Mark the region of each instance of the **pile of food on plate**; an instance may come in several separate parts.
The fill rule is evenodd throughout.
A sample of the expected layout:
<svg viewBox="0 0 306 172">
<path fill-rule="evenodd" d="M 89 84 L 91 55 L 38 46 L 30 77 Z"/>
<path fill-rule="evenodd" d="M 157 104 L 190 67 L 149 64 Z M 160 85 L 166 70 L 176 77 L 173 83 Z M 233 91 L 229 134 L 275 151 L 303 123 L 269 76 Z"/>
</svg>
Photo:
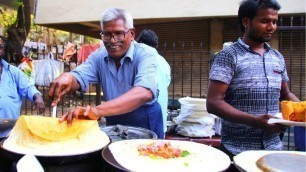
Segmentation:
<svg viewBox="0 0 306 172">
<path fill-rule="evenodd" d="M 64 155 L 80 154 L 97 150 L 101 149 L 105 146 L 110 142 L 109 138 L 105 132 L 101 131 L 96 120 L 75 120 L 69 128 L 66 121 L 59 123 L 59 119 L 50 117 L 38 116 L 33 116 L 21 115 L 18 119 L 8 138 L 4 141 L 3 146 L 5 149 L 22 154 L 47 155 L 53 156 Z"/>
<path fill-rule="evenodd" d="M 287 101 L 282 101 L 281 104 L 282 113 L 283 119 L 292 121 L 301 122 L 306 122 L 306 101 L 297 102 Z"/>
<path fill-rule="evenodd" d="M 175 158 L 188 156 L 190 154 L 187 150 L 183 150 L 179 148 L 175 147 L 173 147 L 169 141 L 167 142 L 153 142 L 149 144 L 145 145 L 142 145 L 138 146 L 138 150 L 140 155 L 144 156 L 148 156 L 154 158 L 167 158 L 165 159 L 171 158 Z"/>
</svg>

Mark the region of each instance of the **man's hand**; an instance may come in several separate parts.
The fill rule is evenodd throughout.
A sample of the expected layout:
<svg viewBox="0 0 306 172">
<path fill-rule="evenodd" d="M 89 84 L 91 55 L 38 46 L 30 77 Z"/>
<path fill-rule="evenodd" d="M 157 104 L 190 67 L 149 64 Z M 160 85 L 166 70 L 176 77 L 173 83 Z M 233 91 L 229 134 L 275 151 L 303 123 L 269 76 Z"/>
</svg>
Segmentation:
<svg viewBox="0 0 306 172">
<path fill-rule="evenodd" d="M 97 113 L 95 108 L 89 106 L 85 107 L 81 107 L 79 106 L 71 110 L 66 113 L 60 118 L 60 122 L 67 120 L 68 127 L 69 126 L 71 126 L 74 119 L 87 119 L 98 120 L 100 117 Z"/>
<path fill-rule="evenodd" d="M 266 132 L 273 133 L 284 133 L 286 131 L 287 127 L 287 126 L 279 124 L 268 124 L 268 120 L 271 118 L 277 118 L 271 115 L 265 114 L 257 117 L 254 117 L 257 119 L 256 123 L 258 127 L 259 128 L 260 128 L 266 131 Z"/>
<path fill-rule="evenodd" d="M 61 99 L 63 96 L 64 95 L 74 90 L 75 88 L 79 88 L 79 86 L 76 80 L 73 76 L 72 74 L 65 72 L 67 73 L 64 73 L 58 77 L 52 82 L 48 95 L 50 99 L 53 99 L 51 106 L 55 106 Z"/>
<path fill-rule="evenodd" d="M 33 108 L 37 110 L 39 114 L 40 114 L 44 113 L 45 109 L 45 105 L 43 100 L 40 94 L 38 93 L 34 95 L 34 106 Z"/>
</svg>

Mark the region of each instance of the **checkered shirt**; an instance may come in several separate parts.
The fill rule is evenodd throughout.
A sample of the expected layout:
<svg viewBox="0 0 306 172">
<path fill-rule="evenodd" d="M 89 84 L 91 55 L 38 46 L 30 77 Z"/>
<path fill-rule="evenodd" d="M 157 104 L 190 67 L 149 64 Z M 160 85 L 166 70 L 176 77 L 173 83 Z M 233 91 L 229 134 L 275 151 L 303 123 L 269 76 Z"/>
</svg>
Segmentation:
<svg viewBox="0 0 306 172">
<path fill-rule="evenodd" d="M 288 82 L 288 78 L 286 70 L 284 58 L 279 52 L 273 49 L 266 43 L 264 57 L 254 51 L 239 38 L 237 42 L 228 47 L 223 49 L 214 59 L 210 73 L 210 80 L 217 80 L 228 84 L 228 88 L 225 95 L 224 100 L 231 105 L 239 110 L 255 116 L 266 114 L 275 115 L 279 110 L 279 102 L 281 86 L 282 82 Z M 254 128 L 246 125 L 223 120 L 222 121 L 222 129 L 221 133 L 222 137 L 221 141 L 225 148 L 234 154 L 237 154 L 243 151 L 250 150 L 281 150 L 283 146 L 278 134 L 272 134 L 265 132 L 261 129 Z"/>
</svg>

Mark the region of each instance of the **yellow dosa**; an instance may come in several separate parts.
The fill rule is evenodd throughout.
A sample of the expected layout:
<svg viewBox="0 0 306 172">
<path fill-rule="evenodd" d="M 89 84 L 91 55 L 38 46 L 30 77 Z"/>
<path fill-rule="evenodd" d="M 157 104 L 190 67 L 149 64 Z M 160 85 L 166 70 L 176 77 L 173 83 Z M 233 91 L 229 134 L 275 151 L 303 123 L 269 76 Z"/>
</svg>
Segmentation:
<svg viewBox="0 0 306 172">
<path fill-rule="evenodd" d="M 45 117 L 41 116 L 31 116 L 21 115 L 17 121 L 8 138 L 3 142 L 3 147 L 13 152 L 24 154 L 30 153 L 36 155 L 50 156 L 71 155 L 86 153 L 101 149 L 109 143 L 110 141 L 108 137 L 105 132 L 101 131 L 96 120 L 78 120 L 74 121 L 71 127 L 68 127 L 66 122 L 60 123 L 58 122 L 58 118 Z"/>
<path fill-rule="evenodd" d="M 72 139 L 77 137 L 82 131 L 86 131 L 89 128 L 94 126 L 97 122 L 98 121 L 92 120 L 77 120 L 72 123 L 74 124 L 69 127 L 67 125 L 67 121 L 60 123 L 58 118 L 53 118 L 41 116 L 30 116 L 22 115 L 19 120 L 24 120 L 24 122 L 26 126 L 30 131 L 32 133 L 43 139 L 49 140 L 52 141 L 62 141 Z"/>
</svg>

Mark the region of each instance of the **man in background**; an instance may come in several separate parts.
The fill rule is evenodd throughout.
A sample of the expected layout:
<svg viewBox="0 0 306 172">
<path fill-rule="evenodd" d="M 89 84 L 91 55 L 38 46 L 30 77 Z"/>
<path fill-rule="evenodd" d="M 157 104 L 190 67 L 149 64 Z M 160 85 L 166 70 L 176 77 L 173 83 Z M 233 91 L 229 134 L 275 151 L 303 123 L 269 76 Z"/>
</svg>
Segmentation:
<svg viewBox="0 0 306 172">
<path fill-rule="evenodd" d="M 0 36 L 0 94 L 0 118 L 16 119 L 20 116 L 22 103 L 22 98 L 26 98 L 33 102 L 34 106 L 37 110 L 38 114 L 42 114 L 45 110 L 45 105 L 40 93 L 34 85 L 30 83 L 28 78 L 26 74 L 16 67 L 6 62 L 3 58 L 5 58 L 5 53 L 6 39 L 2 36 Z M 1 138 L 4 135 L 0 135 Z"/>
<path fill-rule="evenodd" d="M 7 121 L 10 120 L 14 121 L 17 120 L 20 115 L 21 111 L 22 102 L 22 98 L 26 98 L 34 103 L 34 108 L 37 109 L 37 113 L 42 114 L 45 110 L 45 105 L 40 93 L 34 85 L 30 83 L 28 78 L 26 74 L 21 71 L 21 70 L 5 61 L 4 58 L 6 58 L 5 51 L 7 41 L 4 37 L 0 35 L 0 119 L 5 119 L 7 124 L 15 124 Z M 12 162 L 7 159 L 0 157 L 0 171 L 11 171 Z M 13 125 L 7 125 L 3 124 L 0 131 L 0 141 L 6 137 L 13 127 Z"/>
<path fill-rule="evenodd" d="M 157 58 L 157 78 L 159 95 L 158 96 L 158 102 L 160 105 L 162 110 L 163 118 L 164 132 L 166 132 L 167 128 L 168 105 L 168 86 L 170 85 L 171 79 L 171 71 L 170 66 L 164 58 L 157 52 L 158 42 L 158 37 L 154 31 L 148 29 L 144 29 L 140 34 L 136 40 L 137 42 L 142 43 L 143 43 L 152 47 L 156 50 Z"/>
</svg>

